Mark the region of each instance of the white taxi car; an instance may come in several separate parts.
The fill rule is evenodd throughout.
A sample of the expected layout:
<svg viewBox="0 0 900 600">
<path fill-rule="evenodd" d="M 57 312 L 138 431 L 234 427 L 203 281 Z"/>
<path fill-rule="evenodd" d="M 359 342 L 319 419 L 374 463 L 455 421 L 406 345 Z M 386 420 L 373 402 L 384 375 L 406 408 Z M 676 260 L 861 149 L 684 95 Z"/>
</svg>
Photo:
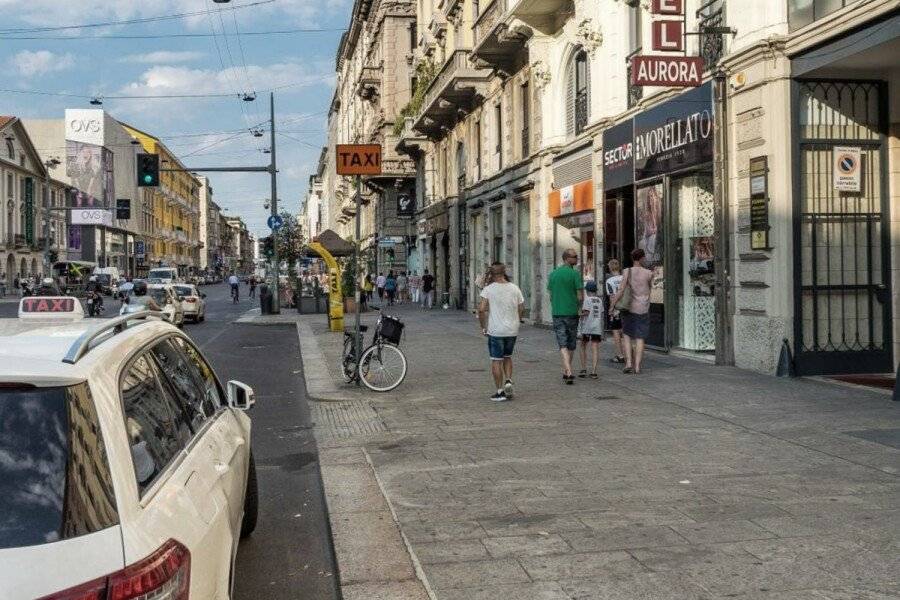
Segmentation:
<svg viewBox="0 0 900 600">
<path fill-rule="evenodd" d="M 185 319 L 190 319 L 195 323 L 205 321 L 205 304 L 206 294 L 200 292 L 194 284 L 173 284 L 174 291 L 181 299 L 181 304 Z"/>
<path fill-rule="evenodd" d="M 250 446 L 251 421 L 245 412 L 255 403 L 252 389 L 234 380 L 223 386 L 197 347 L 176 328 L 148 312 L 115 317 L 104 321 L 83 320 L 83 309 L 74 297 L 25 297 L 20 303 L 20 318 L 0 320 L 0 600 L 40 599 L 45 600 L 119 599 L 224 600 L 230 597 L 233 566 L 239 539 L 253 531 L 257 517 L 257 489 L 254 463 Z"/>
</svg>

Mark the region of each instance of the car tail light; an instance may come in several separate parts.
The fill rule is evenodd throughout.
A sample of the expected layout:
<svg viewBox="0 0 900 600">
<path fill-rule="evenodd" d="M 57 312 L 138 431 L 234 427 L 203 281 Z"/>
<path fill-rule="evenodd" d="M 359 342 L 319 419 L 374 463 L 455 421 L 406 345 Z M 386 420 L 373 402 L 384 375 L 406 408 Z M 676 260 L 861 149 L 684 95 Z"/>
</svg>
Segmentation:
<svg viewBox="0 0 900 600">
<path fill-rule="evenodd" d="M 188 303 L 196 303 L 198 299 L 190 297 L 185 299 Z"/>
<path fill-rule="evenodd" d="M 188 600 L 190 583 L 190 554 L 187 548 L 176 541 L 170 539 L 154 553 L 140 561 L 108 576 L 44 597 L 38 600 Z"/>
</svg>

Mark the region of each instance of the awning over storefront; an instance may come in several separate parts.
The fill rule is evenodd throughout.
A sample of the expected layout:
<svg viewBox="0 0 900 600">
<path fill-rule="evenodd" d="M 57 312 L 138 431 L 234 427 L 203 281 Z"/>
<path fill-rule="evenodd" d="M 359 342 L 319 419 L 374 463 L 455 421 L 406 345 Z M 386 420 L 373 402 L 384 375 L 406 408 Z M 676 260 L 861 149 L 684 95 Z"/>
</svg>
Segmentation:
<svg viewBox="0 0 900 600">
<path fill-rule="evenodd" d="M 548 209 L 550 217 L 556 217 L 580 212 L 593 210 L 594 206 L 593 189 L 593 180 L 587 180 L 552 191 L 548 196 L 549 205 Z"/>
</svg>

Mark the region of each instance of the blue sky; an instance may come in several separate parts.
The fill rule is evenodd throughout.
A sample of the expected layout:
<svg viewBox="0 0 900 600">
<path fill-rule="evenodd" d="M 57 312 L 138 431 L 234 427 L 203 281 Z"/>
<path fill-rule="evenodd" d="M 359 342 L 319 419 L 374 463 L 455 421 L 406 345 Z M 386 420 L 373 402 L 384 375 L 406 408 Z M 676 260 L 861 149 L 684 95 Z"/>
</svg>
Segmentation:
<svg viewBox="0 0 900 600">
<path fill-rule="evenodd" d="M 351 8 L 351 0 L 276 0 L 238 10 L 206 14 L 195 13 L 245 5 L 266 0 L 233 0 L 228 4 L 217 4 L 209 0 L 0 0 L 4 23 L 0 28 L 0 65 L 5 76 L 0 88 L 87 95 L 235 94 L 230 97 L 193 99 L 104 99 L 103 107 L 116 117 L 157 135 L 189 166 L 267 165 L 269 156 L 259 151 L 268 147 L 268 137 L 254 138 L 246 129 L 268 118 L 268 89 L 276 89 L 276 130 L 285 133 L 276 137 L 279 172 L 279 197 L 285 208 L 296 212 L 325 140 L 327 110 L 332 96 L 335 52 Z M 256 234 L 266 233 L 263 201 L 271 194 L 266 174 L 216 174 L 211 174 L 215 200 L 232 215 L 241 215 Z M 29 118 L 62 118 L 65 108 L 89 108 L 88 99 L 0 92 L 0 113 Z M 155 19 L 148 22 L 99 27 L 21 33 L 12 29 L 62 27 L 136 19 Z M 215 37 L 148 39 L 95 39 L 82 36 L 135 36 L 181 34 L 211 34 Z M 255 32 L 300 28 L 327 30 L 281 35 L 246 35 Z M 256 102 L 243 102 L 236 96 L 247 91 L 260 92 Z M 194 13 L 184 18 L 155 20 L 159 16 Z M 12 36 L 43 37 L 36 40 L 10 40 Z M 51 35 L 68 39 L 45 39 Z"/>
</svg>

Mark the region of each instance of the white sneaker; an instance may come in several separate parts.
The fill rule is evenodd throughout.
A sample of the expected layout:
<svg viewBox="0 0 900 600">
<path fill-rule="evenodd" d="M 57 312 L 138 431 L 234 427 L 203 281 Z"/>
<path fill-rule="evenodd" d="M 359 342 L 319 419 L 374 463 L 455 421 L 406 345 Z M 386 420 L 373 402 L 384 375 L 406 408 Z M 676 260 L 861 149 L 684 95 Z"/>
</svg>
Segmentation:
<svg viewBox="0 0 900 600">
<path fill-rule="evenodd" d="M 499 390 L 493 394 L 490 399 L 495 402 L 503 402 L 508 400 L 507 395 L 501 390 Z"/>
<path fill-rule="evenodd" d="M 513 384 L 511 380 L 506 380 L 503 390 L 505 395 L 508 399 L 512 399 L 514 394 Z"/>
</svg>

